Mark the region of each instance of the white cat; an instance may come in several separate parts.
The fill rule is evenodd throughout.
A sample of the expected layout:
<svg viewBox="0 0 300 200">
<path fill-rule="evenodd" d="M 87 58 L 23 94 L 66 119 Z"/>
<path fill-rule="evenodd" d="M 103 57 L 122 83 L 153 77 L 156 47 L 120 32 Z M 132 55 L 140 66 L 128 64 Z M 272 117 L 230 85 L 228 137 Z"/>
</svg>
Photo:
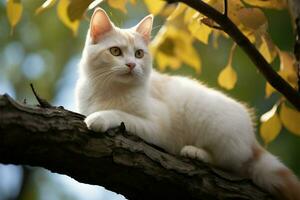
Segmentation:
<svg viewBox="0 0 300 200">
<path fill-rule="evenodd" d="M 269 191 L 281 199 L 294 200 L 300 200 L 300 185 L 295 175 L 276 158 L 261 147 L 256 140 L 254 127 L 248 110 L 240 103 L 213 89 L 209 88 L 194 80 L 178 76 L 171 76 L 160 74 L 152 69 L 152 59 L 147 46 L 150 40 L 153 18 L 150 14 L 134 27 L 129 29 L 118 29 L 111 21 L 103 9 L 97 7 L 92 17 L 80 65 L 79 79 L 76 90 L 78 111 L 88 116 L 85 121 L 89 129 L 99 132 L 104 132 L 110 128 L 119 126 L 121 122 L 125 123 L 126 129 L 148 142 L 156 145 L 175 155 L 180 155 L 201 160 L 248 177 L 252 178 L 255 183 Z"/>
</svg>

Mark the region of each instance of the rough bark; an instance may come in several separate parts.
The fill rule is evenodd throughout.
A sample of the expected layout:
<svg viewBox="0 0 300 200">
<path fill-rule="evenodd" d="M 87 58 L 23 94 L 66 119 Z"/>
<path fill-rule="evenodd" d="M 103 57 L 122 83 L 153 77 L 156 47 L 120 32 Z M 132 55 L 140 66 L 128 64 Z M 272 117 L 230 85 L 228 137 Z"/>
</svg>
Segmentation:
<svg viewBox="0 0 300 200">
<path fill-rule="evenodd" d="M 57 173 L 65 174 L 81 182 L 103 186 L 110 190 L 120 193 L 131 200 L 140 199 L 146 200 L 159 199 L 224 199 L 263 200 L 272 199 L 269 195 L 254 185 L 248 180 L 242 179 L 200 162 L 181 158 L 171 155 L 156 147 L 146 143 L 134 136 L 127 133 L 123 125 L 104 133 L 96 133 L 89 131 L 83 121 L 84 116 L 59 107 L 45 108 L 18 103 L 6 95 L 0 95 L 0 162 L 6 164 L 29 165 L 43 167 Z"/>
</svg>

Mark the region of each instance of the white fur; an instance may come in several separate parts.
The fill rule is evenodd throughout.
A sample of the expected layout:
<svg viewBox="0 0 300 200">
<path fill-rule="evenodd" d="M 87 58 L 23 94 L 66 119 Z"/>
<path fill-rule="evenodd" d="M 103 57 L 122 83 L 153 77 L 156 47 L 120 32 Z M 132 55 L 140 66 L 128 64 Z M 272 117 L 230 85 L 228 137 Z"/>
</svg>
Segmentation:
<svg viewBox="0 0 300 200">
<path fill-rule="evenodd" d="M 88 127 L 95 131 L 103 132 L 124 122 L 128 131 L 137 135 L 146 141 L 163 148 L 170 153 L 200 159 L 214 164 L 235 172 L 247 171 L 245 164 L 253 158 L 253 147 L 257 145 L 250 113 L 244 105 L 216 90 L 209 88 L 194 80 L 179 76 L 170 76 L 161 74 L 153 70 L 151 59 L 144 36 L 136 32 L 136 27 L 132 29 L 120 29 L 115 27 L 96 44 L 92 44 L 88 33 L 80 65 L 79 79 L 77 85 L 77 107 L 81 113 L 87 115 L 86 122 Z M 277 159 L 269 154 L 263 154 L 259 161 L 251 161 L 251 175 L 256 182 L 270 190 L 269 178 L 273 168 L 279 169 L 284 167 Z M 113 46 L 119 46 L 125 54 L 121 57 L 116 57 L 110 54 L 108 49 Z M 134 49 L 141 49 L 145 50 L 145 55 L 141 60 L 134 57 Z M 128 75 L 128 68 L 124 65 L 128 62 L 133 62 L 137 64 L 132 73 Z"/>
<path fill-rule="evenodd" d="M 253 179 L 256 183 L 264 188 L 269 191 L 275 190 L 273 189 L 281 185 L 281 181 L 280 177 L 276 176 L 274 172 L 275 172 L 281 169 L 285 169 L 286 167 L 281 163 L 280 163 L 278 159 L 272 155 L 268 153 L 264 153 L 261 157 L 255 164 L 252 169 L 252 175 Z M 272 184 L 270 184 L 270 179 L 272 180 Z"/>
</svg>

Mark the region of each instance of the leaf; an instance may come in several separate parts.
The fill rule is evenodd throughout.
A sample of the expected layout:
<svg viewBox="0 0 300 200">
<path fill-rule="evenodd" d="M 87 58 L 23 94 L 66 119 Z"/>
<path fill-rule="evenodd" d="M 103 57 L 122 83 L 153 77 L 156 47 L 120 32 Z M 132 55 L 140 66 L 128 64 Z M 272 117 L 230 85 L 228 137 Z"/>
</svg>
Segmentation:
<svg viewBox="0 0 300 200">
<path fill-rule="evenodd" d="M 8 19 L 13 31 L 14 28 L 20 20 L 22 15 L 23 7 L 21 3 L 21 0 L 7 0 L 6 11 L 7 11 L 7 15 Z"/>
<path fill-rule="evenodd" d="M 181 62 L 175 61 L 177 62 L 168 61 L 168 63 L 173 63 L 173 67 L 170 68 L 174 69 L 177 68 L 178 63 L 185 63 L 195 69 L 197 74 L 201 72 L 201 60 L 197 52 L 193 46 L 193 37 L 187 31 L 181 30 L 176 28 L 168 22 L 168 23 L 161 28 L 154 40 L 150 43 L 150 48 L 154 56 L 157 56 L 161 51 L 165 55 L 167 55 L 166 59 L 174 60 L 175 59 Z M 166 67 L 162 63 L 162 68 Z M 162 62 L 158 61 L 158 65 Z"/>
<path fill-rule="evenodd" d="M 195 19 L 197 19 L 200 15 L 201 17 L 201 14 L 195 10 L 191 8 L 187 8 L 186 12 L 185 10 L 184 22 L 189 23 Z"/>
<path fill-rule="evenodd" d="M 220 73 L 218 77 L 218 81 L 219 85 L 228 90 L 229 90 L 233 89 L 237 81 L 237 75 L 235 71 L 232 67 L 231 65 L 227 65 Z"/>
<path fill-rule="evenodd" d="M 264 14 L 260 9 L 256 8 L 241 8 L 237 13 L 238 17 L 242 24 L 248 28 L 255 30 L 259 29 L 259 28 L 267 23 L 267 20 Z"/>
<path fill-rule="evenodd" d="M 166 4 L 166 2 L 165 1 L 157 0 L 144 0 L 144 2 L 146 5 L 150 13 L 154 14 L 152 15 L 157 15 L 162 10 Z"/>
<path fill-rule="evenodd" d="M 199 19 L 194 19 L 189 23 L 188 28 L 189 30 L 194 37 L 205 44 L 208 44 L 209 37 L 212 32 L 212 29 L 206 25 L 199 21 Z"/>
<path fill-rule="evenodd" d="M 79 20 L 71 21 L 70 17 L 68 15 L 68 7 L 70 4 L 71 0 L 60 0 L 57 6 L 57 13 L 59 18 L 63 23 L 66 26 L 72 30 L 74 36 L 75 35 L 76 35 L 78 30 L 79 24 Z"/>
<path fill-rule="evenodd" d="M 228 90 L 233 89 L 237 81 L 237 75 L 235 71 L 232 66 L 232 62 L 233 54 L 236 48 L 236 43 L 234 43 L 231 49 L 229 56 L 228 63 L 225 68 L 221 71 L 218 77 L 218 82 L 220 86 Z"/>
<path fill-rule="evenodd" d="M 276 90 L 267 82 L 266 81 L 265 92 L 265 98 L 267 98 L 271 96 Z"/>
<path fill-rule="evenodd" d="M 182 61 L 195 69 L 198 74 L 201 72 L 201 62 L 200 57 L 199 57 L 197 52 L 194 48 L 192 42 L 193 44 L 193 39 L 191 35 L 184 31 L 181 31 L 177 30 L 177 35 L 175 39 L 175 43 L 176 43 L 175 47 L 175 51 L 176 57 L 177 57 Z"/>
<path fill-rule="evenodd" d="M 270 83 L 268 82 L 266 82 L 265 91 L 265 97 L 267 98 L 271 96 L 275 91 L 276 93 L 276 89 L 272 87 Z M 285 79 L 283 73 L 280 71 L 277 72 L 278 74 L 279 75 L 283 78 Z"/>
<path fill-rule="evenodd" d="M 96 4 L 96 3 L 100 3 L 101 1 L 85 0 L 84 1 L 80 0 L 71 0 L 70 4 L 69 4 L 67 12 L 68 12 L 68 15 L 71 21 L 80 20 L 87 9 L 92 2 Z"/>
<path fill-rule="evenodd" d="M 262 54 L 267 61 L 269 63 L 270 63 L 274 60 L 277 55 L 277 53 L 276 48 L 272 41 L 271 41 L 267 35 L 263 35 L 261 38 L 261 44 L 259 48 L 260 53 Z"/>
<path fill-rule="evenodd" d="M 108 0 L 109 7 L 110 5 L 111 7 L 119 10 L 123 12 L 123 13 L 127 13 L 126 5 L 127 1 L 128 0 Z"/>
<path fill-rule="evenodd" d="M 280 63 L 280 72 L 282 75 L 282 77 L 294 87 L 297 87 L 297 80 L 298 82 L 297 74 L 297 70 L 295 65 L 294 65 L 296 61 L 294 55 L 291 54 L 291 53 L 283 51 L 279 51 Z"/>
<path fill-rule="evenodd" d="M 167 67 L 168 65 L 171 69 L 175 70 L 179 68 L 181 64 L 180 60 L 173 57 L 171 57 L 161 52 L 158 52 L 156 57 L 157 59 L 156 58 L 158 65 L 159 69 L 162 71 L 164 71 Z"/>
<path fill-rule="evenodd" d="M 177 6 L 176 4 L 167 4 L 163 7 L 164 8 L 159 11 L 159 15 L 160 15 L 165 18 L 167 18 L 176 10 Z"/>
<path fill-rule="evenodd" d="M 265 93 L 266 93 L 265 96 L 266 98 L 270 97 L 273 93 L 277 91 L 275 88 L 273 88 L 269 82 L 266 82 Z M 281 71 L 276 72 L 284 79 L 286 79 L 286 78 L 283 72 Z"/>
<path fill-rule="evenodd" d="M 187 9 L 187 6 L 185 4 L 179 3 L 176 8 L 172 13 L 167 19 L 168 20 L 173 20 L 181 14 Z"/>
<path fill-rule="evenodd" d="M 53 7 L 56 2 L 56 0 L 46 0 L 40 7 L 36 9 L 35 14 L 37 15 L 43 12 L 47 9 Z"/>
<path fill-rule="evenodd" d="M 260 134 L 265 144 L 267 144 L 274 140 L 277 137 L 281 130 L 282 126 L 282 125 L 279 118 L 277 113 L 276 113 L 278 105 L 274 105 L 272 109 L 261 116 Z"/>
<path fill-rule="evenodd" d="M 242 0 L 246 3 L 250 5 L 255 6 L 266 8 L 275 9 L 283 9 L 287 7 L 287 3 L 286 0 Z"/>
<path fill-rule="evenodd" d="M 285 127 L 286 128 L 291 132 L 298 136 L 300 136 L 300 112 L 288 107 L 285 103 L 282 103 L 280 111 L 280 118 L 282 122 Z"/>
<path fill-rule="evenodd" d="M 289 83 L 295 88 L 297 87 L 297 70 L 295 65 L 294 65 L 296 61 L 294 56 L 291 53 L 283 51 L 279 51 L 280 63 L 280 69 L 278 72 L 279 75 L 285 80 Z M 265 89 L 266 97 L 267 98 L 273 94 L 276 90 L 267 82 L 266 85 Z"/>
</svg>

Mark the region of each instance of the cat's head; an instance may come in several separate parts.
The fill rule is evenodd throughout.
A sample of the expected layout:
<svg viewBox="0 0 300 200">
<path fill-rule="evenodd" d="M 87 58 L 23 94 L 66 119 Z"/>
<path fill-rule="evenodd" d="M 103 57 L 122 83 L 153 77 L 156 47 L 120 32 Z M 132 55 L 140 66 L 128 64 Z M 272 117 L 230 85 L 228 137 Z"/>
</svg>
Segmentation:
<svg viewBox="0 0 300 200">
<path fill-rule="evenodd" d="M 148 49 L 148 44 L 150 41 L 153 19 L 153 15 L 148 15 L 135 26 L 128 29 L 121 29 L 115 26 L 104 10 L 100 8 L 96 8 L 92 16 L 81 63 L 83 66 L 85 72 L 94 79 L 105 81 L 109 84 L 109 83 L 113 82 L 127 84 L 140 84 L 147 81 L 152 67 L 152 61 L 150 53 Z"/>
</svg>

